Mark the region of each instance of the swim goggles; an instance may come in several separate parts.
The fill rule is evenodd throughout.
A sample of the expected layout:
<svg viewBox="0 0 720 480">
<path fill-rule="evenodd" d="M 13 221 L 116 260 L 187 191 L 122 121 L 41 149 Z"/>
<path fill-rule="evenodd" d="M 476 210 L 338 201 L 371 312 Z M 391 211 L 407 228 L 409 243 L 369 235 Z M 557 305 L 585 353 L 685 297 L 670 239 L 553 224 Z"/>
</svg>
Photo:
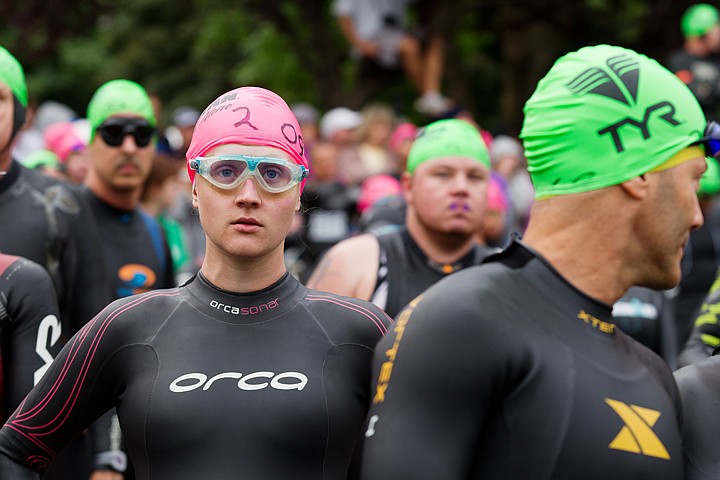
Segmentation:
<svg viewBox="0 0 720 480">
<path fill-rule="evenodd" d="M 303 166 L 281 159 L 259 156 L 235 155 L 220 155 L 208 157 L 201 157 L 191 160 L 188 166 L 212 184 L 221 189 L 232 189 L 242 184 L 250 175 L 254 176 L 257 183 L 265 190 L 272 193 L 278 193 L 286 191 L 298 184 L 309 175 L 309 170 Z"/>
<path fill-rule="evenodd" d="M 108 146 L 115 147 L 119 147 L 124 141 L 126 135 L 132 135 L 137 146 L 141 148 L 148 146 L 154 135 L 156 130 L 149 124 L 147 120 L 138 118 L 111 118 L 98 127 L 97 131 Z"/>
<path fill-rule="evenodd" d="M 707 125 L 703 138 L 694 143 L 704 147 L 706 156 L 712 157 L 717 159 L 720 155 L 720 124 L 715 121 L 710 121 Z"/>
</svg>

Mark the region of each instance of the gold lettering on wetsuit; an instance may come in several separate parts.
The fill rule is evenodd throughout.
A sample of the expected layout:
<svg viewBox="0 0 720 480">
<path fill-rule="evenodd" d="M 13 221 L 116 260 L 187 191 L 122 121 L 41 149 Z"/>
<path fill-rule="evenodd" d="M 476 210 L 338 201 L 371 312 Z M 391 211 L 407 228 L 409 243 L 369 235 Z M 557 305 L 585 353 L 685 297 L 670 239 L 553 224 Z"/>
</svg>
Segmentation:
<svg viewBox="0 0 720 480">
<path fill-rule="evenodd" d="M 410 302 L 407 308 L 403 309 L 394 325 L 393 331 L 395 332 L 396 336 L 391 348 L 385 351 L 385 355 L 387 360 L 381 365 L 375 394 L 373 400 L 374 404 L 382 403 L 385 399 L 385 395 L 391 376 L 394 363 L 397 355 L 397 351 L 404 334 L 405 328 L 413 310 L 422 297 L 422 294 Z"/>
<path fill-rule="evenodd" d="M 601 320 L 594 316 L 587 313 L 581 309 L 577 317 L 582 320 L 587 324 L 605 333 L 611 334 L 614 333 L 615 328 L 615 324 Z"/>
</svg>

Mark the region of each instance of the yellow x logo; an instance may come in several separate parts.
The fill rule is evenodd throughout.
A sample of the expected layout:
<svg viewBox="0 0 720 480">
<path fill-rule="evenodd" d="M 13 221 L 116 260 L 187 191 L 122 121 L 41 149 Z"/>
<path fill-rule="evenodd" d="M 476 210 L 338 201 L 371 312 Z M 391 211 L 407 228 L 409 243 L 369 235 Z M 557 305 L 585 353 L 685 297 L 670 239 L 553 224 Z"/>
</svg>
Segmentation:
<svg viewBox="0 0 720 480">
<path fill-rule="evenodd" d="M 660 440 L 651 429 L 655 424 L 661 415 L 661 412 L 634 405 L 628 405 L 622 402 L 606 398 L 605 401 L 626 424 L 610 444 L 609 448 L 664 459 L 671 459 L 669 454 Z"/>
</svg>

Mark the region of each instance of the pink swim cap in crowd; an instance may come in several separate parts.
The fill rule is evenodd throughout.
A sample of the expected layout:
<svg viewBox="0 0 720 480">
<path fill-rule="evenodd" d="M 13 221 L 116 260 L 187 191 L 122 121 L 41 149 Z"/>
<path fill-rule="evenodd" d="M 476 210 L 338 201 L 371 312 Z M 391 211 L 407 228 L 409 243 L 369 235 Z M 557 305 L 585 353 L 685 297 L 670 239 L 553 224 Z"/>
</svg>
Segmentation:
<svg viewBox="0 0 720 480">
<path fill-rule="evenodd" d="M 47 127 L 43 134 L 46 147 L 57 155 L 61 163 L 66 162 L 71 153 L 83 151 L 87 145 L 81 138 L 72 122 L 57 122 Z"/>
<path fill-rule="evenodd" d="M 303 138 L 296 118 L 284 100 L 272 91 L 258 87 L 241 87 L 221 95 L 204 110 L 195 126 L 186 157 L 188 174 L 192 183 L 196 172 L 189 167 L 190 161 L 202 156 L 215 147 L 226 144 L 237 144 L 275 147 L 288 154 L 297 164 L 309 168 L 308 161 L 305 155 Z M 301 192 L 305 183 L 304 179 L 301 185 Z"/>
</svg>

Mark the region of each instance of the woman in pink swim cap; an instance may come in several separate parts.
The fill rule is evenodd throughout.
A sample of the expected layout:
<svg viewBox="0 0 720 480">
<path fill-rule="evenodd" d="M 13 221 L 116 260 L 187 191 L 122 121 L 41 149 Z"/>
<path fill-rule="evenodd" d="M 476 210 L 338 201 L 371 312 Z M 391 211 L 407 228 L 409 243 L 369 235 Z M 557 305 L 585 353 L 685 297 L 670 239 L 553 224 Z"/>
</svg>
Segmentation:
<svg viewBox="0 0 720 480">
<path fill-rule="evenodd" d="M 370 302 L 309 289 L 288 273 L 284 263 L 284 241 L 300 203 L 300 193 L 308 171 L 301 131 L 287 104 L 272 91 L 248 86 L 225 93 L 207 107 L 197 123 L 187 155 L 193 202 L 206 235 L 206 254 L 199 272 L 181 287 L 122 298 L 108 306 L 66 345 L 42 380 L 0 433 L 0 472 L 8 472 L 8 478 L 26 478 L 17 469 L 45 470 L 59 449 L 100 414 L 117 405 L 118 418 L 137 480 L 224 478 L 338 480 L 358 477 L 356 449 L 362 437 L 371 394 L 371 359 L 374 347 L 392 323 L 385 313 Z"/>
</svg>

